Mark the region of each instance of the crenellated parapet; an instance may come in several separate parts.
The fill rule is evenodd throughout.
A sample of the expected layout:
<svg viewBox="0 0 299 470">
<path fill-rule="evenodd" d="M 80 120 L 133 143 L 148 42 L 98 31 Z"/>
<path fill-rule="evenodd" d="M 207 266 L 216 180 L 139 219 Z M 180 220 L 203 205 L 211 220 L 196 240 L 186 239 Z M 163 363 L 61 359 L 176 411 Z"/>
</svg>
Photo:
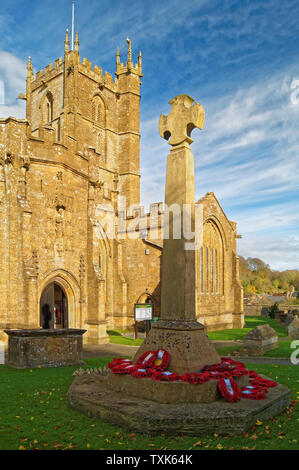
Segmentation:
<svg viewBox="0 0 299 470">
<path fill-rule="evenodd" d="M 142 71 L 142 56 L 140 51 L 139 53 L 138 60 L 137 64 L 134 65 L 132 59 L 132 54 L 131 41 L 128 37 L 127 39 L 128 47 L 128 56 L 127 61 L 125 65 L 124 64 L 120 62 L 120 58 L 119 47 L 117 50 L 116 71 L 116 76 L 118 77 L 122 74 L 126 74 L 131 73 L 137 75 L 141 78 L 143 76 Z"/>
<path fill-rule="evenodd" d="M 102 68 L 96 65 L 92 69 L 92 63 L 87 59 L 83 57 L 83 61 L 78 64 L 78 71 L 91 79 L 99 84 L 99 87 L 111 89 L 110 90 L 116 93 L 117 89 L 117 84 L 115 79 L 114 81 L 111 74 L 107 72 L 103 72 Z"/>
<path fill-rule="evenodd" d="M 49 65 L 45 67 L 45 69 L 39 71 L 35 74 L 35 78 L 34 76 L 30 74 L 31 80 L 30 79 L 31 85 L 31 90 L 34 91 L 38 88 L 42 86 L 46 86 L 46 83 L 51 80 L 64 71 L 64 65 L 63 58 L 61 57 L 55 61 L 53 67 L 53 64 L 49 64 Z"/>
</svg>

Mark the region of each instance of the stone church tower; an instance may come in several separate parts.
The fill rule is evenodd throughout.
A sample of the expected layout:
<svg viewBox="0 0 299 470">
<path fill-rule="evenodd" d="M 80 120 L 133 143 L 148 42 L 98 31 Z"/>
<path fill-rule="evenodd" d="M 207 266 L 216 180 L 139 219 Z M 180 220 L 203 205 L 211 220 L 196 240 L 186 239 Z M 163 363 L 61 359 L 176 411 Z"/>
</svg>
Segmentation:
<svg viewBox="0 0 299 470">
<path fill-rule="evenodd" d="M 107 328 L 127 328 L 133 324 L 134 303 L 150 300 L 154 303 L 155 315 L 159 316 L 160 300 L 160 277 L 163 243 L 161 239 L 163 220 L 163 210 L 160 203 L 151 205 L 151 214 L 145 214 L 140 204 L 140 130 L 139 126 L 140 86 L 142 74 L 142 58 L 140 52 L 136 66 L 132 60 L 131 42 L 128 38 L 128 57 L 124 66 L 117 50 L 116 79 L 85 59 L 80 60 L 78 32 L 72 51 L 67 31 L 64 56 L 34 75 L 30 57 L 28 62 L 26 93 L 18 96 L 26 101 L 26 119 L 0 118 L 0 330 L 11 328 L 37 328 L 44 326 L 47 304 L 51 313 L 50 327 L 86 328 L 85 341 L 96 343 L 108 341 Z M 242 289 L 238 277 L 238 260 L 236 252 L 236 225 L 227 219 L 213 194 L 209 193 L 200 202 L 205 216 L 204 245 L 198 252 L 198 276 L 197 295 L 198 317 L 210 330 L 243 325 Z M 108 236 L 101 222 L 103 216 L 114 212 L 119 235 L 115 238 Z M 126 205 L 132 209 L 121 219 L 120 196 L 126 199 Z M 137 215 L 142 222 L 143 227 L 133 225 Z"/>
</svg>

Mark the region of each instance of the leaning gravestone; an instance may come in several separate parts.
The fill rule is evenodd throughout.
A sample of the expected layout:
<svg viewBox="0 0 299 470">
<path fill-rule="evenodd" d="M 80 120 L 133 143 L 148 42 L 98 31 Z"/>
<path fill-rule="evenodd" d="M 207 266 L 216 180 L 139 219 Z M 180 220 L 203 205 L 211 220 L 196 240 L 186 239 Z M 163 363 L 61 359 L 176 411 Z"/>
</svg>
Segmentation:
<svg viewBox="0 0 299 470">
<path fill-rule="evenodd" d="M 264 325 L 261 325 L 250 331 L 243 339 L 243 351 L 251 355 L 264 355 L 268 351 L 277 348 L 279 345 L 277 332 L 267 324 Z"/>
<path fill-rule="evenodd" d="M 288 333 L 288 337 L 291 339 L 299 339 L 299 319 L 297 315 L 296 315 L 293 320 L 289 325 L 287 329 Z"/>
</svg>

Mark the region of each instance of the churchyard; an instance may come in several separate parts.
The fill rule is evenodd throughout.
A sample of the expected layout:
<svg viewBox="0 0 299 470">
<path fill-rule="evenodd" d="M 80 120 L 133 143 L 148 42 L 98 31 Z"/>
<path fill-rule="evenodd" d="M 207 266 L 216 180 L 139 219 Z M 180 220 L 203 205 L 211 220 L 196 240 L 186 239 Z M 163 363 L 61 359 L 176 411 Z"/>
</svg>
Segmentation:
<svg viewBox="0 0 299 470">
<path fill-rule="evenodd" d="M 77 411 L 69 408 L 66 403 L 66 395 L 73 378 L 76 367 L 68 367 L 53 369 L 47 368 L 18 370 L 2 365 L 0 369 L 0 403 L 2 403 L 0 418 L 0 440 L 2 449 L 39 450 L 57 450 L 68 449 L 97 450 L 101 449 L 110 450 L 138 449 L 153 450 L 169 450 L 173 449 L 188 450 L 269 449 L 298 449 L 299 402 L 298 389 L 298 372 L 296 366 L 253 364 L 245 363 L 248 367 L 275 380 L 291 389 L 291 403 L 282 415 L 269 420 L 259 421 L 244 434 L 233 437 L 214 434 L 205 436 L 184 436 L 168 437 L 162 434 L 154 437 L 136 433 L 127 432 L 121 427 L 111 425 L 94 418 L 89 418 Z M 85 368 L 105 366 L 111 358 L 85 359 Z"/>
<path fill-rule="evenodd" d="M 273 350 L 266 352 L 264 356 L 266 357 L 285 358 L 289 358 L 291 353 L 291 347 L 292 340 L 287 338 L 287 332 L 284 326 L 280 325 L 278 321 L 268 317 L 254 316 L 244 317 L 246 322 L 244 328 L 225 330 L 210 332 L 208 334 L 209 339 L 213 341 L 226 342 L 224 341 L 230 342 L 235 341 L 236 345 L 222 346 L 217 348 L 218 353 L 222 355 L 228 355 L 235 351 L 241 350 L 241 345 L 237 344 L 250 331 L 258 326 L 267 324 L 276 331 L 279 339 L 279 346 Z M 134 340 L 133 335 L 129 331 L 115 330 L 110 330 L 108 333 L 110 338 L 110 342 L 114 344 L 121 344 L 131 346 L 140 346 L 143 340 L 141 337 Z"/>
<path fill-rule="evenodd" d="M 37 367 L 32 369 L 18 370 L 4 365 L 0 365 L 0 403 L 6 406 L 1 406 L 0 423 L 0 440 L 2 449 L 36 450 L 60 450 L 64 449 L 83 450 L 138 450 L 219 450 L 298 449 L 299 402 L 298 385 L 298 372 L 296 366 L 277 363 L 277 358 L 289 358 L 291 353 L 290 344 L 292 340 L 287 340 L 286 329 L 276 321 L 268 318 L 254 317 L 245 317 L 246 323 L 244 329 L 227 330 L 209 333 L 209 338 L 216 341 L 229 341 L 239 340 L 255 327 L 265 323 L 274 328 L 280 338 L 279 347 L 268 352 L 263 356 L 270 358 L 268 363 L 255 363 L 248 358 L 244 360 L 246 367 L 266 376 L 288 387 L 291 391 L 291 402 L 282 414 L 267 420 L 257 420 L 254 426 L 238 436 L 221 436 L 216 433 L 204 436 L 177 435 L 172 437 L 164 435 L 151 436 L 127 431 L 120 426 L 115 426 L 95 418 L 86 416 L 68 407 L 66 401 L 67 392 L 73 380 L 73 375 L 79 366 L 52 368 Z M 121 332 L 109 331 L 111 344 L 141 346 L 142 338 L 135 341 Z M 110 357 L 84 358 L 84 369 L 106 366 L 113 359 Z M 221 355 L 228 355 L 237 348 L 232 346 L 222 346 L 216 350 Z"/>
</svg>

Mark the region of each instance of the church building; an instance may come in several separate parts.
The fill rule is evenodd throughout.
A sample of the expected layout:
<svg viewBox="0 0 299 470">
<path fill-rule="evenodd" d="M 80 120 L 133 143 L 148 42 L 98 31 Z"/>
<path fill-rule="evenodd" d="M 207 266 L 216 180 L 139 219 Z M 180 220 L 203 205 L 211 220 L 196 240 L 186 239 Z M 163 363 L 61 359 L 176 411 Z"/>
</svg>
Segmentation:
<svg viewBox="0 0 299 470">
<path fill-rule="evenodd" d="M 3 329 L 64 328 L 86 328 L 84 340 L 92 345 L 108 341 L 107 329 L 131 329 L 134 322 L 134 304 L 150 302 L 154 305 L 154 316 L 159 317 L 161 264 L 163 260 L 163 203 L 152 204 L 149 215 L 140 204 L 140 89 L 142 73 L 142 57 L 140 52 L 136 65 L 132 60 L 131 43 L 128 39 L 128 56 L 124 65 L 117 50 L 115 78 L 86 59 L 80 60 L 78 32 L 72 48 L 66 32 L 64 56 L 34 75 L 30 57 L 28 62 L 26 92 L 18 97 L 26 101 L 26 119 L 16 119 L 11 117 L 0 120 L 0 339 L 4 339 Z M 196 292 L 197 319 L 209 330 L 243 327 L 244 323 L 242 289 L 239 279 L 236 224 L 227 218 L 213 193 L 208 193 L 196 203 L 202 207 L 203 221 L 203 234 L 201 246 L 197 249 Z M 112 216 L 118 230 L 115 237 L 111 237 L 102 223 L 103 214 Z M 125 199 L 128 210 L 119 204 Z M 133 224 L 137 217 L 142 226 Z"/>
</svg>

